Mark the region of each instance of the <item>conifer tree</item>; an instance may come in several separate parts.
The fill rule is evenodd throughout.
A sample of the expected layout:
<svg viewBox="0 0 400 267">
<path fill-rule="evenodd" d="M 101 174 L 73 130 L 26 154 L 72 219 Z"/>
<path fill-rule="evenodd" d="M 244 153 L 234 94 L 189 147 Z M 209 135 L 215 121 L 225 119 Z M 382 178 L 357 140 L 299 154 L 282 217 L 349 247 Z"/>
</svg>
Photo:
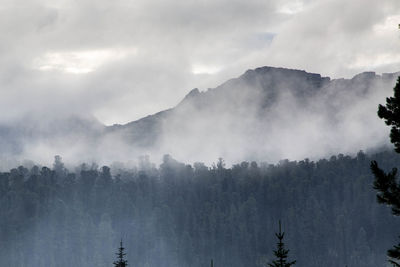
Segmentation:
<svg viewBox="0 0 400 267">
<path fill-rule="evenodd" d="M 116 252 L 117 257 L 117 261 L 116 261 L 113 263 L 115 267 L 124 267 L 128 266 L 127 260 L 124 259 L 124 255 L 125 257 L 126 253 L 124 253 L 125 248 L 123 247 L 122 240 L 120 242 L 120 246 L 117 253 Z"/>
<path fill-rule="evenodd" d="M 377 161 L 371 161 L 371 170 L 375 177 L 374 184 L 374 189 L 378 190 L 377 197 L 378 204 L 379 203 L 390 205 L 394 216 L 400 216 L 400 184 L 397 178 L 397 168 L 393 168 L 390 172 L 386 173 L 381 169 L 379 167 Z M 394 145 L 396 153 L 400 153 L 400 76 L 394 89 L 394 96 L 386 98 L 386 106 L 379 105 L 378 112 L 378 116 L 382 119 L 384 119 L 386 124 L 391 127 L 390 140 Z M 400 267 L 400 243 L 389 250 L 387 254 L 392 259 L 388 260 L 395 266 Z"/>
<path fill-rule="evenodd" d="M 274 250 L 274 254 L 276 258 L 272 263 L 268 263 L 269 267 L 289 267 L 295 264 L 297 262 L 295 261 L 287 261 L 288 255 L 289 250 L 285 249 L 283 241 L 284 235 L 285 234 L 281 229 L 281 223 L 279 220 L 279 233 L 275 233 L 275 234 L 278 239 L 277 246 L 277 250 Z"/>
</svg>

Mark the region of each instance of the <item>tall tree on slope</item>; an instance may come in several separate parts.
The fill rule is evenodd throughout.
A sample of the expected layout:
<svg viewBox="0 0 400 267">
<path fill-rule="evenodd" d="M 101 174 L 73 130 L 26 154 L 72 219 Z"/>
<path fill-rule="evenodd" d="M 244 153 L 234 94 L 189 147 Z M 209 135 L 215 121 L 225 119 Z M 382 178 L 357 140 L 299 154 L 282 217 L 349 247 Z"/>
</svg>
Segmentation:
<svg viewBox="0 0 400 267">
<path fill-rule="evenodd" d="M 400 216 L 400 184 L 398 181 L 397 172 L 397 168 L 393 168 L 390 172 L 387 173 L 380 169 L 376 161 L 371 161 L 371 170 L 375 177 L 374 183 L 374 187 L 377 191 L 377 201 L 380 203 L 390 205 L 394 216 Z M 394 145 L 396 153 L 400 153 L 400 76 L 394 89 L 394 96 L 386 98 L 386 106 L 379 105 L 378 114 L 380 118 L 385 120 L 385 123 L 389 126 L 391 126 L 390 139 Z M 396 266 L 400 267 L 400 243 L 392 248 L 393 249 L 388 250 L 388 255 L 391 259 L 389 261 Z"/>
</svg>

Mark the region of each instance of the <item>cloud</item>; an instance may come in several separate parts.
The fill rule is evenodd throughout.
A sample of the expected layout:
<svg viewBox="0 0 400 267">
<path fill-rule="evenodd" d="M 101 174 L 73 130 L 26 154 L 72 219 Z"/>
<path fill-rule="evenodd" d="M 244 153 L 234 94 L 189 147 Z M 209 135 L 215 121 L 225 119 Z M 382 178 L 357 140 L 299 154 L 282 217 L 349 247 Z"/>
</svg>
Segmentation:
<svg viewBox="0 0 400 267">
<path fill-rule="evenodd" d="M 361 71 L 394 72 L 400 70 L 398 16 L 400 5 L 396 0 L 381 2 L 370 0 L 344 1 L 318 0 L 248 0 L 156 1 L 100 0 L 96 1 L 38 0 L 27 1 L 17 0 L 1 0 L 0 5 L 0 102 L 1 122 L 27 113 L 51 111 L 55 114 L 69 112 L 72 106 L 75 112 L 93 114 L 106 124 L 124 123 L 176 105 L 189 90 L 196 87 L 203 89 L 214 87 L 228 79 L 239 75 L 247 69 L 265 65 L 280 66 L 306 70 L 336 77 L 350 77 Z"/>
<path fill-rule="evenodd" d="M 400 52 L 398 44 L 400 35 L 394 17 L 400 10 L 400 3 L 396 1 L 388 1 L 384 3 L 372 1 L 322 1 L 316 2 L 292 19 L 283 24 L 281 31 L 274 40 L 267 53 L 273 63 L 286 65 L 290 67 L 305 69 L 336 77 L 350 77 L 359 72 L 370 70 L 380 72 L 394 72 L 400 68 L 400 61 L 394 60 Z M 363 12 L 358 12 L 361 7 Z"/>
<path fill-rule="evenodd" d="M 295 1 L 291 1 L 284 4 L 278 9 L 278 12 L 281 13 L 291 15 L 298 13 L 304 10 L 304 5 L 303 1 L 297 0 Z"/>
<path fill-rule="evenodd" d="M 125 49 L 125 51 L 117 50 L 98 50 L 80 51 L 58 52 L 50 52 L 38 57 L 34 61 L 33 67 L 42 71 L 46 71 L 53 70 L 60 71 L 68 73 L 83 74 L 95 71 L 97 69 L 101 66 L 113 60 L 119 60 L 125 57 L 130 53 L 135 54 L 136 50 L 134 48 L 129 51 Z"/>
</svg>

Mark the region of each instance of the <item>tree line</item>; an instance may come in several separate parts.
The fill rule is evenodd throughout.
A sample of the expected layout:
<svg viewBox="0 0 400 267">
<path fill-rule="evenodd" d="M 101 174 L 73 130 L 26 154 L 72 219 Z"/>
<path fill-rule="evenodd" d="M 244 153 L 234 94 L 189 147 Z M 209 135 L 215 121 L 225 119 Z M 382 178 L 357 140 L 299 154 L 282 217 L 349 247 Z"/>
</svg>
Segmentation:
<svg viewBox="0 0 400 267">
<path fill-rule="evenodd" d="M 126 260 L 133 266 L 208 266 L 210 257 L 221 266 L 265 266 L 274 260 L 275 235 L 278 219 L 283 221 L 287 234 L 285 242 L 298 267 L 337 266 L 385 266 L 386 257 L 385 252 L 397 239 L 393 234 L 398 228 L 395 220 L 389 213 L 387 208 L 376 203 L 372 184 L 374 180 L 369 168 L 371 160 L 377 160 L 385 170 L 400 163 L 400 156 L 391 152 L 383 152 L 371 155 L 360 152 L 355 157 L 340 155 L 316 161 L 282 161 L 278 164 L 258 164 L 254 162 L 243 162 L 227 168 L 222 159 L 210 168 L 200 163 L 190 165 L 179 162 L 166 155 L 158 168 L 147 158 L 142 158 L 137 168 L 113 168 L 83 164 L 72 171 L 65 168 L 60 157 L 56 157 L 52 168 L 35 166 L 29 169 L 22 166 L 0 174 L 0 266 L 61 266 L 112 266 L 115 249 L 122 237 L 128 253 Z"/>
</svg>

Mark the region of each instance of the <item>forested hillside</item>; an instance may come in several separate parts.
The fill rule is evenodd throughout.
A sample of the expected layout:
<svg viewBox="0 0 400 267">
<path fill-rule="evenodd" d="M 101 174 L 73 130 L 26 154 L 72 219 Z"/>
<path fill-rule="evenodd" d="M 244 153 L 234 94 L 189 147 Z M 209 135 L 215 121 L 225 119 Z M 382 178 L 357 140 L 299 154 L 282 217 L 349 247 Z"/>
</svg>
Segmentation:
<svg viewBox="0 0 400 267">
<path fill-rule="evenodd" d="M 360 152 L 355 158 L 340 155 L 314 162 L 307 160 L 297 162 L 283 161 L 276 165 L 258 164 L 245 162 L 226 168 L 221 160 L 210 168 L 198 163 L 191 166 L 178 162 L 166 155 L 158 169 L 145 158 L 141 160 L 139 166 L 131 169 L 90 166 L 83 164 L 73 171 L 67 171 L 58 156 L 52 169 L 35 167 L 27 169 L 22 166 L 0 174 L 0 266 L 55 266 L 59 267 L 82 266 L 111 266 L 119 240 L 123 237 L 130 266 L 208 266 L 210 258 L 214 258 L 215 266 L 249 267 L 264 266 L 272 257 L 278 220 L 282 221 L 291 258 L 297 259 L 296 266 L 303 267 L 357 266 L 368 267 L 386 266 L 385 251 L 393 242 L 394 233 L 400 233 L 398 226 L 386 208 L 377 204 L 372 186 L 373 179 L 369 169 L 370 159 L 376 159 L 385 167 L 399 166 L 400 156 L 388 152 L 380 153 L 371 157 Z"/>
</svg>

